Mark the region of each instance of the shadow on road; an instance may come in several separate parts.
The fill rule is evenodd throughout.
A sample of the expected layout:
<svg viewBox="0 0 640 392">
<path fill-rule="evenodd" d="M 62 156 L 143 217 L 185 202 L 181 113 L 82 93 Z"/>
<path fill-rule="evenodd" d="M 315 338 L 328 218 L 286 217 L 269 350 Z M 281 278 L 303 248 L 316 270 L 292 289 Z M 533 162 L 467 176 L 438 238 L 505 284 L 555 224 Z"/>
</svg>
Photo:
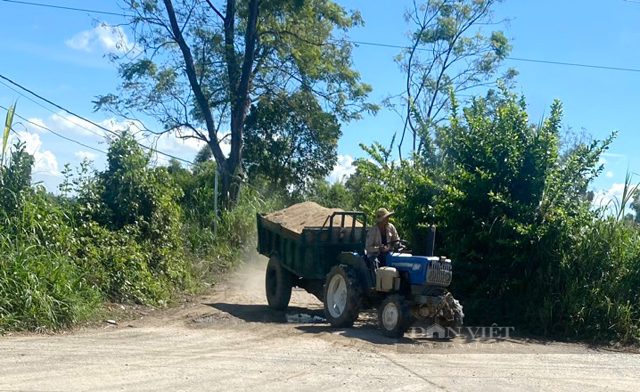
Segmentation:
<svg viewBox="0 0 640 392">
<path fill-rule="evenodd" d="M 368 324 L 358 325 L 351 328 L 334 328 L 328 325 L 300 325 L 295 328 L 299 330 L 308 333 L 316 334 L 325 333 L 330 333 L 339 335 L 345 337 L 359 339 L 370 343 L 384 345 L 409 344 L 415 343 L 412 339 L 406 338 L 397 339 L 385 337 L 380 330 L 376 326 Z"/>
<path fill-rule="evenodd" d="M 313 317 L 319 317 L 324 320 L 324 315 L 322 309 L 312 309 L 289 306 L 287 311 L 276 311 L 270 308 L 266 305 L 250 304 L 211 303 L 205 304 L 239 319 L 249 322 L 276 323 L 288 323 L 288 316 L 299 314 L 304 315 L 309 315 L 311 319 L 308 323 L 324 322 L 322 321 L 313 321 Z"/>
<path fill-rule="evenodd" d="M 362 311 L 356 324 L 350 328 L 333 328 L 326 322 L 323 310 L 319 308 L 304 308 L 290 305 L 286 311 L 276 311 L 266 305 L 258 304 L 242 304 L 217 302 L 204 304 L 238 319 L 248 322 L 261 323 L 268 323 L 291 324 L 298 330 L 310 334 L 333 334 L 349 338 L 359 339 L 370 343 L 384 345 L 410 345 L 434 343 L 478 344 L 509 343 L 524 345 L 530 344 L 539 345 L 548 345 L 555 342 L 547 339 L 519 335 L 509 339 L 484 339 L 479 332 L 478 327 L 469 327 L 474 331 L 471 335 L 464 326 L 462 333 L 453 339 L 435 339 L 418 336 L 404 337 L 400 339 L 386 338 L 377 326 L 377 315 L 375 311 Z M 412 327 L 429 327 L 418 322 Z"/>
<path fill-rule="evenodd" d="M 223 303 L 217 302 L 204 304 L 246 322 L 294 324 L 295 328 L 303 332 L 313 334 L 328 333 L 335 334 L 349 338 L 354 338 L 377 344 L 391 345 L 401 343 L 413 343 L 412 339 L 405 338 L 401 339 L 393 339 L 385 337 L 377 327 L 377 318 L 367 312 L 363 312 L 355 326 L 351 328 L 333 328 L 324 320 L 324 313 L 322 309 L 313 309 L 291 306 L 285 311 L 275 311 L 266 305 L 254 304 L 243 304 Z M 292 322 L 292 317 L 297 315 L 309 315 L 309 320 L 305 322 Z"/>
</svg>

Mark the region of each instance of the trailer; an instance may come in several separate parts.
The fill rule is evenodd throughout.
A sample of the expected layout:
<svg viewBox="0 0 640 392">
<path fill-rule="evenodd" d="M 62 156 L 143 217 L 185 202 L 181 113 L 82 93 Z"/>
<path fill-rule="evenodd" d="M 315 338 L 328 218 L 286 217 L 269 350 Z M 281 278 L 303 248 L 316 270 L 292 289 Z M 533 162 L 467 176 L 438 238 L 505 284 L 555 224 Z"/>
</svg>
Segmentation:
<svg viewBox="0 0 640 392">
<path fill-rule="evenodd" d="M 287 309 L 292 287 L 301 287 L 317 297 L 320 301 L 324 301 L 323 285 L 328 273 L 339 261 L 340 254 L 344 253 L 363 252 L 366 240 L 366 215 L 361 212 L 341 212 L 337 211 L 328 216 L 324 225 L 319 227 L 304 227 L 300 233 L 290 229 L 281 224 L 270 221 L 261 214 L 257 214 L 258 252 L 263 255 L 269 257 L 266 276 L 266 289 L 268 302 L 271 307 L 278 310 Z M 350 216 L 350 226 L 344 225 Z"/>
</svg>

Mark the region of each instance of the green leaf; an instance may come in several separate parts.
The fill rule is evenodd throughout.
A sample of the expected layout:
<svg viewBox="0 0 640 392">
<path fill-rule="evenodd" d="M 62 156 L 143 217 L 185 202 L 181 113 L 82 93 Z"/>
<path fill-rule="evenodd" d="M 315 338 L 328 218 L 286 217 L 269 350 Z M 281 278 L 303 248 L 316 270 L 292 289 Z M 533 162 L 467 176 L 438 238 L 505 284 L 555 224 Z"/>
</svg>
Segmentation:
<svg viewBox="0 0 640 392">
<path fill-rule="evenodd" d="M 3 134 L 2 151 L 0 160 L 0 164 L 4 164 L 4 160 L 9 134 L 11 130 L 15 111 L 16 103 L 14 102 L 8 109 L 6 118 L 5 122 L 5 126 Z"/>
</svg>

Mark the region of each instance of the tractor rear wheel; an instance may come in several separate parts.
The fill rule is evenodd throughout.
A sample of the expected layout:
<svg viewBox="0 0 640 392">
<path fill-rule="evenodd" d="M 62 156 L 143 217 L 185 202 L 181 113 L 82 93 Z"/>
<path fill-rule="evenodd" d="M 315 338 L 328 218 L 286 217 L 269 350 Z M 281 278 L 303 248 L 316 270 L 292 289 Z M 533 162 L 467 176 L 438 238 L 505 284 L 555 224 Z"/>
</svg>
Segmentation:
<svg viewBox="0 0 640 392">
<path fill-rule="evenodd" d="M 286 310 L 288 306 L 291 297 L 293 276 L 291 272 L 283 268 L 279 260 L 276 256 L 272 256 L 269 260 L 266 271 L 265 281 L 267 301 L 270 307 L 275 310 Z"/>
<path fill-rule="evenodd" d="M 358 317 L 362 301 L 362 290 L 355 269 L 346 265 L 336 265 L 328 273 L 324 287 L 324 311 L 327 319 L 332 326 L 342 328 L 347 327 L 351 327 Z"/>
<path fill-rule="evenodd" d="M 401 338 L 413 323 L 415 320 L 411 315 L 409 308 L 405 300 L 401 295 L 389 295 L 382 303 L 378 309 L 379 326 L 385 336 L 392 338 Z"/>
</svg>

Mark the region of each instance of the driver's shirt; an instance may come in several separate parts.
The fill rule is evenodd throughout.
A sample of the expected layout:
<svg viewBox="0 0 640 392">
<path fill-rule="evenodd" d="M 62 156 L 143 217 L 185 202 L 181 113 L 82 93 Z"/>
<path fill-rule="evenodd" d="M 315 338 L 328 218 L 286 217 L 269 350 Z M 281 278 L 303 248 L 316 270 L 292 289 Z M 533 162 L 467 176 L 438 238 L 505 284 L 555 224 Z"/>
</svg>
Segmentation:
<svg viewBox="0 0 640 392">
<path fill-rule="evenodd" d="M 377 257 L 379 253 L 379 248 L 384 244 L 392 243 L 400 240 L 399 236 L 393 224 L 389 223 L 386 229 L 385 242 L 383 242 L 383 237 L 380 229 L 376 226 L 369 228 L 367 235 L 366 245 L 365 249 L 368 256 L 373 257 Z"/>
</svg>

